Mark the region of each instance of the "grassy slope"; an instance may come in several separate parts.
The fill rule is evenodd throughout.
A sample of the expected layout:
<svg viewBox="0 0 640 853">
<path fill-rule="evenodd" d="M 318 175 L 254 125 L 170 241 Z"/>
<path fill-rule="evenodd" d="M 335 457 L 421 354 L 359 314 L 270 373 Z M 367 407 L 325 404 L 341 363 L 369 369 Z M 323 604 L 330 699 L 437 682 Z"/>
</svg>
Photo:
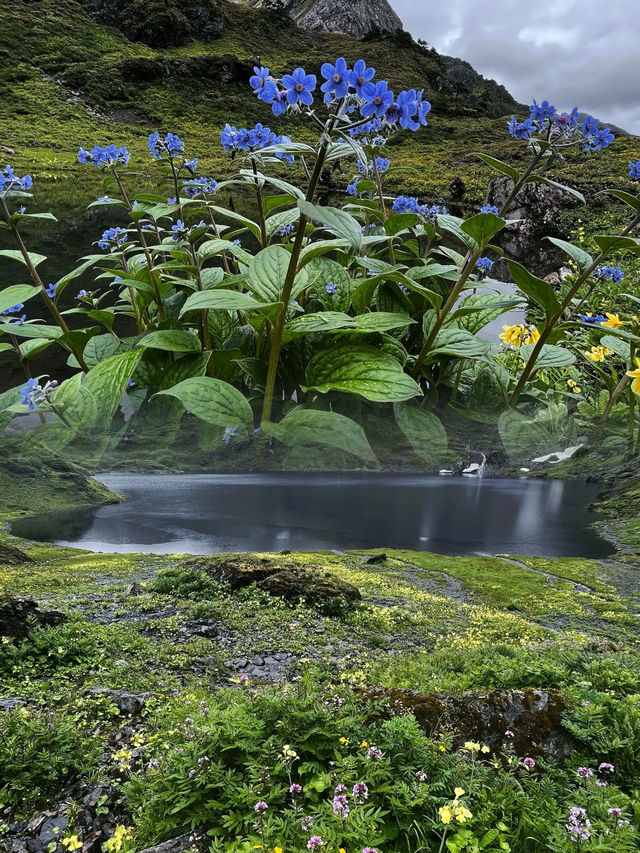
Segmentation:
<svg viewBox="0 0 640 853">
<path fill-rule="evenodd" d="M 248 55 L 256 54 L 278 74 L 299 63 L 314 71 L 328 58 L 343 54 L 350 62 L 362 55 L 395 87 L 424 86 L 433 106 L 429 130 L 402 138 L 388 146 L 393 165 L 388 181 L 389 189 L 416 192 L 426 199 L 446 198 L 451 179 L 460 174 L 468 184 L 467 201 L 472 205 L 482 201 L 489 170 L 479 166 L 469 152 L 481 150 L 518 160 L 524 156 L 523 147 L 507 138 L 503 115 L 514 108 L 478 91 L 479 108 L 453 96 L 455 85 L 444 70 L 436 52 L 390 38 L 359 42 L 343 35 L 304 32 L 270 13 L 224 4 L 227 27 L 221 39 L 158 51 L 127 39 L 114 28 L 97 25 L 87 16 L 84 6 L 74 0 L 43 0 L 26 4 L 13 0 L 0 9 L 0 29 L 8 62 L 0 63 L 0 142 L 17 150 L 11 159 L 18 168 L 28 168 L 38 177 L 57 176 L 75 167 L 77 146 L 114 140 L 128 145 L 135 154 L 134 165 L 149 161 L 144 153 L 149 128 L 173 129 L 188 140 L 190 153 L 201 156 L 201 168 L 219 177 L 230 171 L 230 163 L 219 147 L 218 132 L 225 121 L 242 125 L 262 120 L 298 139 L 309 139 L 309 125 L 273 119 L 268 107 L 252 97 L 246 83 L 251 67 Z M 592 194 L 604 184 L 613 185 L 624 180 L 626 162 L 637 153 L 637 140 L 620 139 L 606 156 L 582 158 L 557 174 Z M 73 91 L 81 91 L 83 100 L 67 103 Z M 603 206 L 589 215 L 606 220 Z M 99 111 L 92 116 L 86 105 Z"/>
</svg>

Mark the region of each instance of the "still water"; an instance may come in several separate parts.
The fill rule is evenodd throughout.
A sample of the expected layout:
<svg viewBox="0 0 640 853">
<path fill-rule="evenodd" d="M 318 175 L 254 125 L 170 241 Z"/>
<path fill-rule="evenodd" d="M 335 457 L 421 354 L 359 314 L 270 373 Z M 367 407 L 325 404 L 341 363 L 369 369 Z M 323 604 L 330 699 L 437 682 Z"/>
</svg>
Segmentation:
<svg viewBox="0 0 640 853">
<path fill-rule="evenodd" d="M 97 478 L 113 491 L 126 495 L 126 502 L 90 510 L 51 513 L 14 521 L 11 530 L 18 536 L 97 551 L 206 554 L 233 551 L 255 551 L 402 548 L 460 555 L 507 553 L 517 555 L 602 557 L 613 550 L 590 526 L 595 517 L 586 507 L 597 497 L 598 487 L 580 482 L 509 479 L 447 478 L 389 474 L 265 474 L 251 475 L 163 475 L 109 474 Z"/>
</svg>

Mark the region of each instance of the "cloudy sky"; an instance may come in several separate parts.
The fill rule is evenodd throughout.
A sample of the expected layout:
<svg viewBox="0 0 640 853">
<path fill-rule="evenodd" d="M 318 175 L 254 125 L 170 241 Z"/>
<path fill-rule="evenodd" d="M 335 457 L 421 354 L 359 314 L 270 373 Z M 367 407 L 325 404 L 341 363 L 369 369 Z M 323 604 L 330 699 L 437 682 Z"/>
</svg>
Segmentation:
<svg viewBox="0 0 640 853">
<path fill-rule="evenodd" d="M 416 38 L 423 38 L 440 52 L 466 59 L 482 74 L 503 83 L 517 100 L 528 103 L 533 99 L 547 99 L 563 110 L 575 105 L 601 119 L 618 125 L 633 133 L 640 134 L 640 0 L 488 0 L 446 0 L 442 3 L 423 0 L 389 0 L 403 21 L 406 29 Z"/>
</svg>

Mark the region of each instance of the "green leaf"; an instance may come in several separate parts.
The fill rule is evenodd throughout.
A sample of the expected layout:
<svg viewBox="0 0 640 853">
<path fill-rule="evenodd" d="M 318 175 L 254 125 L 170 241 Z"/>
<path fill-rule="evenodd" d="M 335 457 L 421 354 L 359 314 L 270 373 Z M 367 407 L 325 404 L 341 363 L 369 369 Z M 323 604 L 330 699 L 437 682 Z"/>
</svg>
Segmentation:
<svg viewBox="0 0 640 853">
<path fill-rule="evenodd" d="M 611 350 L 623 359 L 628 364 L 631 357 L 631 346 L 629 342 L 613 335 L 608 334 L 600 338 L 600 344 L 605 347 Z"/>
<path fill-rule="evenodd" d="M 85 386 L 95 399 L 97 408 L 96 429 L 102 429 L 106 430 L 109 426 L 127 387 L 128 382 L 143 354 L 142 350 L 136 350 L 116 355 L 101 362 L 88 373 L 85 382 Z"/>
<path fill-rule="evenodd" d="M 452 316 L 458 327 L 464 329 L 472 334 L 476 334 L 489 323 L 493 321 L 509 310 L 526 305 L 525 300 L 518 297 L 509 297 L 492 293 L 475 293 L 469 295 L 460 303 L 458 308 Z"/>
<path fill-rule="evenodd" d="M 202 264 L 211 257 L 216 257 L 227 251 L 239 260 L 248 265 L 252 259 L 252 255 L 231 241 L 223 239 L 213 239 L 199 245 L 196 255 L 198 262 Z"/>
<path fill-rule="evenodd" d="M 552 285 L 545 281 L 534 276 L 524 267 L 515 261 L 506 260 L 512 277 L 517 286 L 531 299 L 541 306 L 545 312 L 547 319 L 553 316 L 560 311 L 560 305 Z"/>
<path fill-rule="evenodd" d="M 253 259 L 250 266 L 247 281 L 248 286 L 259 298 L 268 303 L 280 302 L 287 273 L 291 260 L 291 253 L 281 245 L 271 245 L 260 251 Z M 291 297 L 295 298 L 305 286 L 307 281 L 307 271 L 301 271 L 296 277 L 292 291 Z"/>
<path fill-rule="evenodd" d="M 309 362 L 306 372 L 306 382 L 308 387 L 323 393 L 333 390 L 358 394 L 369 400 L 383 402 L 396 402 L 422 395 L 420 387 L 404 372 L 395 358 L 365 343 L 335 345 L 319 352 Z"/>
<path fill-rule="evenodd" d="M 608 255 L 620 252 L 629 252 L 640 256 L 640 241 L 634 238 L 612 235 L 596 235 L 592 238 L 602 252 Z"/>
<path fill-rule="evenodd" d="M 545 369 L 570 366 L 575 363 L 576 359 L 575 355 L 567 349 L 554 345 L 544 344 L 536 361 L 536 369 Z M 521 358 L 526 362 L 529 360 L 530 356 L 536 344 L 525 344 L 520 347 L 518 351 Z"/>
<path fill-rule="evenodd" d="M 607 190 L 603 191 L 619 199 L 636 211 L 640 213 L 640 198 L 622 190 L 617 190 Z"/>
<path fill-rule="evenodd" d="M 110 334 L 93 336 L 87 343 L 83 352 L 83 357 L 86 363 L 90 368 L 107 359 L 116 354 L 121 345 L 121 343 L 119 339 Z"/>
<path fill-rule="evenodd" d="M 12 344 L 4 343 L 0 343 L 0 353 L 3 352 L 11 350 L 12 350 L 13 352 L 14 348 Z"/>
<path fill-rule="evenodd" d="M 300 211 L 297 207 L 289 210 L 282 211 L 273 215 L 266 219 L 266 230 L 268 238 L 270 239 L 282 228 L 290 224 L 296 223 L 300 216 Z"/>
<path fill-rule="evenodd" d="M 224 281 L 224 270 L 220 267 L 209 267 L 201 270 L 200 275 L 200 279 L 205 290 L 219 287 Z"/>
<path fill-rule="evenodd" d="M 43 338 L 53 340 L 60 339 L 63 335 L 62 330 L 57 326 L 37 324 L 24 324 L 20 325 L 8 323 L 0 323 L 0 332 L 8 333 L 17 337 L 32 338 Z"/>
<path fill-rule="evenodd" d="M 209 205 L 210 209 L 221 216 L 234 220 L 244 225 L 247 229 L 253 233 L 256 238 L 260 239 L 261 234 L 259 225 L 252 220 L 235 211 L 226 208 L 213 205 Z"/>
<path fill-rule="evenodd" d="M 299 201 L 298 205 L 302 213 L 310 220 L 319 222 L 323 226 L 332 231 L 340 237 L 346 239 L 355 251 L 359 252 L 362 245 L 362 235 L 360 223 L 348 213 L 337 208 L 315 205 L 306 201 Z"/>
<path fill-rule="evenodd" d="M 442 355 L 447 355 L 462 358 L 474 358 L 487 355 L 491 347 L 491 342 L 480 339 L 466 330 L 450 324 L 439 331 L 433 343 L 432 348 L 427 355 L 426 362 L 430 362 Z"/>
<path fill-rule="evenodd" d="M 394 416 L 398 426 L 405 436 L 416 454 L 425 466 L 430 467 L 438 465 L 442 460 L 447 449 L 448 442 L 445 429 L 441 422 L 434 414 L 411 403 L 394 403 Z"/>
<path fill-rule="evenodd" d="M 6 288 L 0 291 L 0 314 L 8 309 L 13 307 L 20 303 L 24 303 L 40 292 L 41 288 L 28 285 L 15 285 Z"/>
<path fill-rule="evenodd" d="M 481 159 L 486 164 L 509 177 L 515 184 L 520 177 L 518 171 L 514 168 L 498 159 L 482 153 L 476 153 L 473 155 Z"/>
<path fill-rule="evenodd" d="M 286 324 L 284 336 L 287 340 L 298 336 L 317 332 L 321 332 L 345 328 L 356 328 L 356 320 L 344 313 L 335 311 L 319 311 L 321 312 L 307 314 L 297 317 Z"/>
<path fill-rule="evenodd" d="M 289 447 L 322 445 L 329 446 L 358 457 L 367 462 L 376 463 L 376 458 L 361 426 L 349 418 L 335 412 L 314 410 L 296 407 L 279 423 L 263 423 L 263 431 Z"/>
<path fill-rule="evenodd" d="M 27 266 L 25 258 L 20 250 L 4 249 L 0 251 L 0 256 L 15 260 Z M 35 253 L 29 252 L 27 254 L 32 265 L 36 267 L 41 263 L 46 260 L 46 256 Z"/>
<path fill-rule="evenodd" d="M 418 215 L 411 213 L 397 213 L 390 216 L 384 223 L 384 227 L 385 231 L 388 235 L 393 236 L 415 225 L 420 221 Z"/>
<path fill-rule="evenodd" d="M 463 228 L 464 220 L 450 215 L 438 215 L 436 218 L 437 225 L 441 230 L 451 234 L 457 238 L 470 251 L 475 251 L 478 247 L 474 237 L 467 233 Z"/>
<path fill-rule="evenodd" d="M 180 313 L 180 317 L 190 311 L 212 309 L 217 310 L 263 310 L 275 303 L 266 304 L 258 301 L 248 294 L 240 291 L 217 289 L 198 292 L 191 295 L 186 301 Z"/>
<path fill-rule="evenodd" d="M 547 237 L 547 239 L 563 251 L 577 263 L 581 271 L 583 271 L 593 263 L 593 259 L 589 253 L 569 242 L 557 238 Z"/>
<path fill-rule="evenodd" d="M 202 420 L 220 427 L 242 427 L 251 435 L 253 431 L 253 414 L 250 404 L 241 392 L 228 383 L 221 380 L 205 376 L 189 378 L 168 389 L 157 393 L 172 396 L 180 400 L 186 410 Z"/>
<path fill-rule="evenodd" d="M 144 336 L 138 343 L 139 347 L 156 349 L 174 352 L 190 352 L 199 351 L 201 347 L 200 341 L 197 336 L 187 331 L 174 329 L 151 332 Z"/>
<path fill-rule="evenodd" d="M 463 232 L 470 236 L 479 246 L 484 248 L 491 240 L 506 224 L 504 219 L 492 213 L 479 213 L 464 221 L 460 226 Z"/>
<path fill-rule="evenodd" d="M 373 312 L 359 315 L 354 318 L 358 329 L 363 331 L 376 332 L 384 332 L 392 329 L 403 328 L 416 322 L 406 315 L 387 312 Z"/>
</svg>

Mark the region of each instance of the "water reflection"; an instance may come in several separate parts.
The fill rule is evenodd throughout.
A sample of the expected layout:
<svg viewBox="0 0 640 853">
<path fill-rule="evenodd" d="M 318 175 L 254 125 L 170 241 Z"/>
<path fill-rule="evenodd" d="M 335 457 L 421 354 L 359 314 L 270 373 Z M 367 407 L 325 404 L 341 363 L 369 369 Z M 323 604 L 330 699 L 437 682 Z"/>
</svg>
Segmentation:
<svg viewBox="0 0 640 853">
<path fill-rule="evenodd" d="M 394 475 L 327 475 L 290 473 L 255 475 L 106 475 L 98 478 L 110 488 L 127 496 L 126 503 L 104 507 L 79 516 L 77 512 L 50 514 L 14 522 L 11 529 L 19 536 L 107 552 L 142 551 L 154 553 L 188 552 L 198 554 L 232 551 L 323 550 L 384 547 L 423 550 L 449 554 L 501 553 L 548 556 L 605 556 L 612 548 L 589 527 L 593 518 L 586 506 L 596 498 L 597 487 L 585 483 L 507 479 L 450 479 Z"/>
</svg>

